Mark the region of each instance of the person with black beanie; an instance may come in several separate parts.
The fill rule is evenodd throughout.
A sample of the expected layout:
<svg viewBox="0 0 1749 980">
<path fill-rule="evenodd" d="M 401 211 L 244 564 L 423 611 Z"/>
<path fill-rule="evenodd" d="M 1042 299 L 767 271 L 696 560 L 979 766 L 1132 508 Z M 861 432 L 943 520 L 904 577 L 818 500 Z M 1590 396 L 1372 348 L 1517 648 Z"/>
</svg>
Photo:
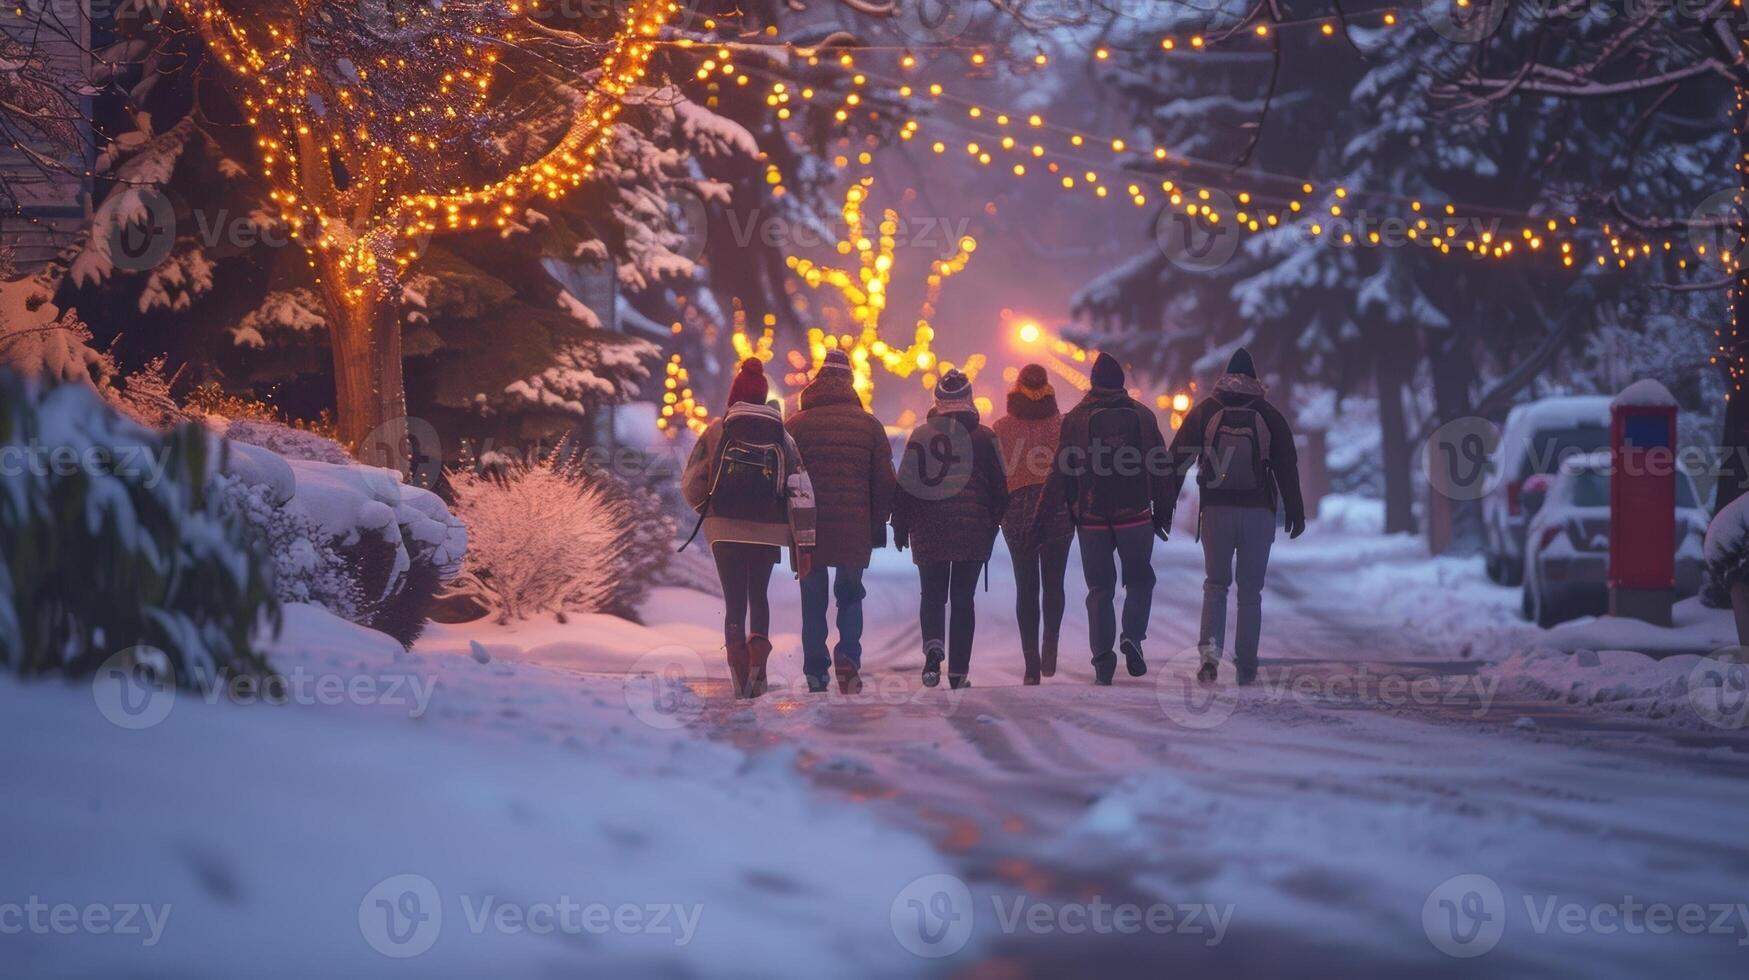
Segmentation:
<svg viewBox="0 0 1749 980">
<path fill-rule="evenodd" d="M 1228 593 L 1236 578 L 1238 589 L 1237 627 L 1234 648 L 1235 677 L 1241 686 L 1256 681 L 1261 628 L 1261 597 L 1276 529 L 1278 501 L 1285 512 L 1285 526 L 1290 538 L 1298 538 L 1307 527 L 1293 434 L 1284 415 L 1266 400 L 1267 388 L 1259 381 L 1250 352 L 1239 347 L 1209 396 L 1187 413 L 1170 447 L 1173 462 L 1167 521 L 1186 473 L 1195 465 L 1200 493 L 1199 533 L 1205 556 L 1205 585 L 1199 636 L 1199 682 L 1215 683 L 1224 644 Z"/>
<path fill-rule="evenodd" d="M 1096 357 L 1091 373 L 1091 389 L 1063 419 L 1055 466 L 1041 502 L 1041 515 L 1065 504 L 1075 524 L 1088 591 L 1087 604 L 1091 649 L 1096 683 L 1109 686 L 1115 673 L 1116 653 L 1122 651 L 1130 676 L 1143 676 L 1147 670 L 1141 644 L 1146 637 L 1155 578 L 1151 563 L 1154 536 L 1165 538 L 1171 511 L 1165 442 L 1154 412 L 1128 395 L 1122 365 L 1104 351 Z M 1121 570 L 1124 597 L 1121 619 L 1113 609 Z"/>
</svg>

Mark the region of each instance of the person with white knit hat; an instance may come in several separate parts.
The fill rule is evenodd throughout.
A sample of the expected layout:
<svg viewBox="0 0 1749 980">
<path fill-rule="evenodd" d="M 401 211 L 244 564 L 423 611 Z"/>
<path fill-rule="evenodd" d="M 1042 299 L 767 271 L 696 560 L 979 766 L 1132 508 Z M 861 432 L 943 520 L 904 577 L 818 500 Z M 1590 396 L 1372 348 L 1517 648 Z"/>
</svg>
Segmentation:
<svg viewBox="0 0 1749 980">
<path fill-rule="evenodd" d="M 902 551 L 909 545 L 920 575 L 921 601 L 919 616 L 924 648 L 923 682 L 928 687 L 938 685 L 944 659 L 952 688 L 966 687 L 975 628 L 976 581 L 990 557 L 1008 499 L 1008 485 L 993 431 L 981 423 L 969 380 L 958 370 L 949 370 L 940 378 L 928 419 L 910 434 L 900 466 L 892 521 L 895 545 Z"/>
</svg>

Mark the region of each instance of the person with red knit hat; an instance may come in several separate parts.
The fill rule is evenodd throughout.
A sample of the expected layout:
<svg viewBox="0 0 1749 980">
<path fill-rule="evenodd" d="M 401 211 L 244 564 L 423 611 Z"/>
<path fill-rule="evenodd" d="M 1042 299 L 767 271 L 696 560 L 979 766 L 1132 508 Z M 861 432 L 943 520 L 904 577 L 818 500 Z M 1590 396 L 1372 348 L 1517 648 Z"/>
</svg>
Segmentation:
<svg viewBox="0 0 1749 980">
<path fill-rule="evenodd" d="M 700 515 L 699 525 L 712 551 L 725 598 L 725 645 L 735 697 L 758 698 L 767 687 L 766 668 L 771 651 L 768 582 L 784 546 L 792 549 L 793 566 L 805 575 L 815 540 L 813 491 L 797 446 L 786 431 L 780 410 L 765 403 L 770 391 L 762 360 L 749 358 L 743 362 L 730 387 L 728 411 L 704 431 L 690 457 L 681 481 L 684 498 Z"/>
<path fill-rule="evenodd" d="M 1055 674 L 1061 624 L 1066 602 L 1064 582 L 1074 527 L 1065 504 L 1059 499 L 1046 514 L 1040 515 L 1045 485 L 1054 465 L 1061 432 L 1062 416 L 1043 365 L 1027 364 L 1018 374 L 1016 383 L 1007 396 L 1007 413 L 992 424 L 1006 469 L 1010 496 L 1001 523 L 1015 573 L 1017 619 L 1020 629 L 1025 685 L 1035 685 Z M 1041 594 L 1043 626 L 1042 647 L 1040 640 Z"/>
</svg>

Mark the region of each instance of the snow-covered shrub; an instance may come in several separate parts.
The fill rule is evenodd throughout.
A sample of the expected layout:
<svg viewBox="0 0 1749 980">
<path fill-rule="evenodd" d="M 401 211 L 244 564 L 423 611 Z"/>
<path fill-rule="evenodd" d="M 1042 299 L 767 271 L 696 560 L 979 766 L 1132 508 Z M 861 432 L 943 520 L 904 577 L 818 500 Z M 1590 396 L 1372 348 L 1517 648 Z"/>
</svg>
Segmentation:
<svg viewBox="0 0 1749 980">
<path fill-rule="evenodd" d="M 234 442 L 241 442 L 267 449 L 287 458 L 342 464 L 350 463 L 352 458 L 340 443 L 319 431 L 278 422 L 252 418 L 230 419 L 224 429 L 225 437 Z"/>
<path fill-rule="evenodd" d="M 162 650 L 178 682 L 213 682 L 229 676 L 258 676 L 266 665 L 254 646 L 264 625 L 277 629 L 279 612 L 266 565 L 252 554 L 241 526 L 227 517 L 206 483 L 219 460 L 207 435 L 195 426 L 158 434 L 119 415 L 84 383 L 45 387 L 0 371 L 0 451 L 17 464 L 0 468 L 0 662 L 24 676 L 56 671 L 78 674 L 93 672 L 112 655 L 138 645 Z"/>
<path fill-rule="evenodd" d="M 1734 584 L 1749 581 L 1749 495 L 1743 495 L 1722 508 L 1712 519 L 1705 535 L 1704 552 L 1707 573 L 1703 588 L 1703 604 L 1716 607 L 1730 606 L 1729 591 Z"/>
<path fill-rule="evenodd" d="M 458 573 L 467 544 L 466 530 L 437 496 L 428 491 L 403 484 L 395 472 L 355 463 L 340 464 L 288 458 L 252 444 L 230 443 L 229 477 L 248 493 L 241 513 L 251 521 L 252 533 L 271 553 L 276 568 L 290 569 L 292 580 L 275 586 L 281 590 L 311 589 L 311 598 L 339 616 L 388 634 L 408 646 L 418 637 L 438 590 Z"/>
<path fill-rule="evenodd" d="M 587 479 L 576 467 L 563 465 L 549 458 L 531 464 L 511 463 L 494 473 L 482 474 L 467 469 L 450 475 L 456 512 L 467 527 L 469 547 L 455 591 L 477 597 L 497 612 L 500 623 L 548 611 L 563 621 L 566 612 L 599 612 L 607 610 L 615 599 L 630 534 L 628 511 L 599 483 Z"/>
<path fill-rule="evenodd" d="M 276 502 L 273 488 L 265 484 L 249 483 L 233 475 L 222 474 L 215 479 L 221 511 L 241 521 L 252 551 L 271 561 L 274 591 L 281 602 L 314 603 L 345 619 L 358 622 L 363 606 L 362 593 L 345 558 L 314 521 Z"/>
</svg>

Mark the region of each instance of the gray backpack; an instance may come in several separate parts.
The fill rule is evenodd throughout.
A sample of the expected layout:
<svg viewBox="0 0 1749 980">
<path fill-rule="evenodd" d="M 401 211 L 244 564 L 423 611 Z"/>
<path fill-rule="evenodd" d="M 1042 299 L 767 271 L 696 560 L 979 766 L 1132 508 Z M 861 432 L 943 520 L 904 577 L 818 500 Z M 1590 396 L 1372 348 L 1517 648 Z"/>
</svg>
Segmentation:
<svg viewBox="0 0 1749 980">
<path fill-rule="evenodd" d="M 1268 486 L 1265 470 L 1270 456 L 1270 436 L 1267 424 L 1260 411 L 1250 407 L 1223 407 L 1215 412 L 1206 425 L 1202 453 L 1199 459 L 1200 483 L 1203 488 L 1226 491 L 1252 491 Z"/>
</svg>

